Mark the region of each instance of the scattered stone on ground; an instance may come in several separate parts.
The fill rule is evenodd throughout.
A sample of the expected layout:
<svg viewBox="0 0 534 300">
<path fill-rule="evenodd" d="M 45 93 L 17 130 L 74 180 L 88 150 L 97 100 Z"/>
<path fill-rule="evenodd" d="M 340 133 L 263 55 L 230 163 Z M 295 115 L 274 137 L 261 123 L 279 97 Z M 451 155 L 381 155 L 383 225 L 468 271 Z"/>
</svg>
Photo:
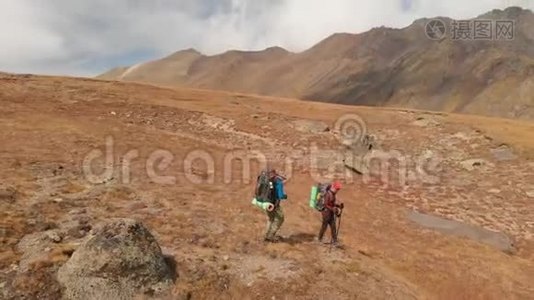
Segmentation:
<svg viewBox="0 0 534 300">
<path fill-rule="evenodd" d="M 59 243 L 61 242 L 63 238 L 59 235 L 57 231 L 48 231 L 45 233 L 48 239 L 55 243 Z"/>
<path fill-rule="evenodd" d="M 15 203 L 15 202 L 17 198 L 17 191 L 15 188 L 9 187 L 0 187 L 0 202 Z"/>
<path fill-rule="evenodd" d="M 38 261 L 43 260 L 49 255 L 45 250 L 48 248 L 53 248 L 55 244 L 61 242 L 62 238 L 57 230 L 47 230 L 49 231 L 39 232 L 35 233 L 24 236 L 19 242 L 17 246 L 17 250 L 22 254 L 19 264 L 19 271 L 24 272 L 29 271 L 31 264 Z"/>
<path fill-rule="evenodd" d="M 412 126 L 413 125 L 421 127 L 432 127 L 439 126 L 440 124 L 440 122 L 433 118 L 428 116 L 422 117 L 424 116 L 421 116 L 417 118 L 416 121 L 412 122 Z"/>
<path fill-rule="evenodd" d="M 300 119 L 302 120 L 297 120 L 292 122 L 293 127 L 297 130 L 304 133 L 309 133 L 316 134 L 320 133 L 327 132 L 330 130 L 329 126 L 325 123 L 320 121 L 306 120 Z"/>
<path fill-rule="evenodd" d="M 490 169 L 496 166 L 492 163 L 486 160 L 482 159 L 470 159 L 462 162 L 461 161 L 461 165 L 465 170 L 470 171 L 481 168 L 484 169 Z"/>
<path fill-rule="evenodd" d="M 509 146 L 505 145 L 501 145 L 500 147 L 493 149 L 490 150 L 496 160 L 501 161 L 508 161 L 516 159 L 517 157 Z"/>
</svg>

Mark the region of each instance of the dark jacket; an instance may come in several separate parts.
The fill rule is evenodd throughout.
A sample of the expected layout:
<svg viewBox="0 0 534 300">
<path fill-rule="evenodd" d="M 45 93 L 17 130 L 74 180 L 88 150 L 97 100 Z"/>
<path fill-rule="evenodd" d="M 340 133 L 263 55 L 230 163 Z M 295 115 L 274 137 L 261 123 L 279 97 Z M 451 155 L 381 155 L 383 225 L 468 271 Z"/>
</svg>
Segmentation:
<svg viewBox="0 0 534 300">
<path fill-rule="evenodd" d="M 324 196 L 324 204 L 325 208 L 331 211 L 334 211 L 334 209 L 337 205 L 336 204 L 336 195 L 332 191 L 328 190 Z"/>
</svg>

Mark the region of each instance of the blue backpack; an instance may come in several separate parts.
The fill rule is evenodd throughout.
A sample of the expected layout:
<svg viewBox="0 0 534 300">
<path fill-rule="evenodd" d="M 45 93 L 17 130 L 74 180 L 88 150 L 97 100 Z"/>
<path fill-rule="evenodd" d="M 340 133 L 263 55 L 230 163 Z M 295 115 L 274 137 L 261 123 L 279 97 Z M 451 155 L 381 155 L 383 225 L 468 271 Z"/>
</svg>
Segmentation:
<svg viewBox="0 0 534 300">
<path fill-rule="evenodd" d="M 288 199 L 287 198 L 287 195 L 284 190 L 284 184 L 282 180 L 280 179 L 276 179 L 274 189 L 275 187 L 275 192 L 277 199 L 284 200 Z"/>
</svg>

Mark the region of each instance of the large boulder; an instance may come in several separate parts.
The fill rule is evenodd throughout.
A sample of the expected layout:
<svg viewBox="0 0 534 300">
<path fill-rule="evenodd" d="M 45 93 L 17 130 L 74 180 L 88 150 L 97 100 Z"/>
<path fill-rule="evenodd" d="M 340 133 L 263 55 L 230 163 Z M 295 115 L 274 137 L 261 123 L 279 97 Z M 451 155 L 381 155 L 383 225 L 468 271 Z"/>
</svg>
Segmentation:
<svg viewBox="0 0 534 300">
<path fill-rule="evenodd" d="M 169 267 L 159 245 L 152 234 L 139 222 L 131 219 L 114 219 L 94 229 L 93 233 L 85 242 L 80 245 L 67 262 L 58 272 L 58 280 L 65 289 L 64 296 L 68 299 L 131 299 L 138 295 L 156 295 L 166 290 L 172 283 L 174 270 Z"/>
</svg>

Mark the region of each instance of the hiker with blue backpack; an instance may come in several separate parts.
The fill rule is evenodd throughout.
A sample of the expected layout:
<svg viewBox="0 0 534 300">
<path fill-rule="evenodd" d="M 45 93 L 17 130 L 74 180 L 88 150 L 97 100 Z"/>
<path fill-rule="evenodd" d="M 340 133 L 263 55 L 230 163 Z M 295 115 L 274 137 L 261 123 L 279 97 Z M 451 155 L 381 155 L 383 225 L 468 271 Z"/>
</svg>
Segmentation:
<svg viewBox="0 0 534 300">
<path fill-rule="evenodd" d="M 284 214 L 281 206 L 279 202 L 288 198 L 284 191 L 283 185 L 286 179 L 286 178 L 278 174 L 273 168 L 269 170 L 265 170 L 258 176 L 257 181 L 255 196 L 252 203 L 266 211 L 268 218 L 268 226 L 264 241 L 269 242 L 277 242 L 281 239 L 276 234 L 280 228 L 284 221 Z"/>
</svg>

